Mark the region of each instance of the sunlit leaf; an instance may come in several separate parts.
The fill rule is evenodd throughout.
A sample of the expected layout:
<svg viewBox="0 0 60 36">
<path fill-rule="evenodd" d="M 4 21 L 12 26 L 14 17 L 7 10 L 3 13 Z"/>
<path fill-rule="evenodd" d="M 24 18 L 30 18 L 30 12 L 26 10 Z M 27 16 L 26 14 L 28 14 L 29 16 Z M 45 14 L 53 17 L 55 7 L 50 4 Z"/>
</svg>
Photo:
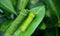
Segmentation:
<svg viewBox="0 0 60 36">
<path fill-rule="evenodd" d="M 38 13 L 35 18 L 31 23 L 28 28 L 27 28 L 25 32 L 21 32 L 18 28 L 17 30 L 14 34 L 14 36 L 20 35 L 18 36 L 30 36 L 35 30 L 41 22 L 45 14 L 45 10 L 44 6 L 39 6 L 41 7 L 37 7 L 30 10 L 30 12 L 34 12 L 37 13 L 38 11 Z M 16 34 L 17 34 L 17 35 L 16 35 Z"/>
</svg>

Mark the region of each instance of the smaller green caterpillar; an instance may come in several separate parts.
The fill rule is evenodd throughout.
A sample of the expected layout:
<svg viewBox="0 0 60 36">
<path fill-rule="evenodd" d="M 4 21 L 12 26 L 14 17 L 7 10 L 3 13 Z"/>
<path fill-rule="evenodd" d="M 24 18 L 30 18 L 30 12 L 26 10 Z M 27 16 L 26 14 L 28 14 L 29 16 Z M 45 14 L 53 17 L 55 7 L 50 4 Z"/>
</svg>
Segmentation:
<svg viewBox="0 0 60 36">
<path fill-rule="evenodd" d="M 21 27 L 21 31 L 25 31 L 26 29 L 32 21 L 35 16 L 36 15 L 32 12 L 30 12 L 26 20 L 24 21 L 22 26 Z"/>
</svg>

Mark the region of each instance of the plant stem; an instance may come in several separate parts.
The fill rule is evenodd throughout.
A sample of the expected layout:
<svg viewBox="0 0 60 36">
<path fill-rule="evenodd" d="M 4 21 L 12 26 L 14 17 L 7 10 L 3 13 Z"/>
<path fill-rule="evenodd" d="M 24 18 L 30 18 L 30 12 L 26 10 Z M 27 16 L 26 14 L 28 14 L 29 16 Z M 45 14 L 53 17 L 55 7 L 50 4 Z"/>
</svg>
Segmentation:
<svg viewBox="0 0 60 36">
<path fill-rule="evenodd" d="M 18 17 L 11 23 L 10 27 L 6 30 L 5 35 L 5 36 L 9 36 L 9 35 L 13 34 L 14 30 L 15 31 L 19 24 L 20 23 L 21 23 L 23 19 L 24 21 L 25 16 L 27 16 L 27 14 L 26 10 L 22 10 L 24 11 L 21 11 Z"/>
</svg>

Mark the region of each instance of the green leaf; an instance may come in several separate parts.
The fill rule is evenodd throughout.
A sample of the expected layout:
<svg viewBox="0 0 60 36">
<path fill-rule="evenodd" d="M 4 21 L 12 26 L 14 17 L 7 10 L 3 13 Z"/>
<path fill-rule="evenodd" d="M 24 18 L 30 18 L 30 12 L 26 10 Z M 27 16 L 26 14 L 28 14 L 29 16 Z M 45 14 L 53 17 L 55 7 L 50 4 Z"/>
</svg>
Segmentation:
<svg viewBox="0 0 60 36">
<path fill-rule="evenodd" d="M 58 36 L 58 32 L 57 27 L 53 27 L 55 28 L 48 29 L 46 30 L 44 36 Z"/>
<path fill-rule="evenodd" d="M 56 15 L 58 19 L 58 23 L 60 23 L 60 7 L 59 3 L 60 3 L 58 0 L 47 0 L 45 1 L 47 4 L 47 6 L 49 10 L 52 14 Z"/>
<path fill-rule="evenodd" d="M 29 0 L 18 0 L 18 4 L 17 8 L 18 10 L 25 9 L 26 6 Z"/>
<path fill-rule="evenodd" d="M 29 26 L 25 32 L 21 32 L 18 28 L 16 31 L 13 36 L 30 36 L 35 30 L 41 22 L 43 18 L 45 15 L 45 7 L 43 6 L 39 6 L 41 7 L 35 7 L 37 8 L 30 9 L 30 13 L 31 12 L 37 13 L 38 11 L 38 13 L 34 19 Z"/>
<path fill-rule="evenodd" d="M 39 2 L 42 0 L 30 0 L 28 6 L 30 9 L 34 7 L 36 7 L 42 4 Z"/>
<path fill-rule="evenodd" d="M 60 6 L 59 2 L 60 4 L 60 0 L 59 1 L 57 0 L 53 0 L 54 6 L 55 4 L 56 9 L 58 12 L 57 11 L 59 18 L 58 20 L 60 21 Z"/>
<path fill-rule="evenodd" d="M 43 21 L 39 26 L 38 29 L 43 30 L 47 29 L 46 28 L 46 25 Z"/>
<path fill-rule="evenodd" d="M 51 12 L 53 11 L 56 12 L 54 13 L 58 15 L 57 12 L 56 7 L 53 2 L 52 0 L 48 0 L 44 1 L 46 2 L 48 8 Z"/>
<path fill-rule="evenodd" d="M 60 21 L 58 24 L 58 27 L 60 27 Z"/>
<path fill-rule="evenodd" d="M 8 0 L 0 0 L 0 7 L 4 9 L 5 10 L 6 10 L 10 13 L 15 13 L 13 14 L 17 15 L 16 12 L 13 7 L 10 1 Z"/>
<path fill-rule="evenodd" d="M 3 22 L 1 26 L 1 31 L 5 32 L 8 27 L 9 27 L 11 22 L 13 21 L 11 20 L 7 20 Z"/>
<path fill-rule="evenodd" d="M 58 23 L 58 19 L 56 15 L 52 12 L 51 12 L 48 10 L 47 9 L 46 16 L 44 19 L 44 23 L 45 22 L 47 28 L 51 28 L 56 27 Z"/>
<path fill-rule="evenodd" d="M 54 35 L 53 31 L 49 30 L 51 31 L 47 30 L 46 31 L 44 36 L 54 36 Z"/>
<path fill-rule="evenodd" d="M 16 0 L 10 0 L 14 7 L 16 6 Z"/>
</svg>

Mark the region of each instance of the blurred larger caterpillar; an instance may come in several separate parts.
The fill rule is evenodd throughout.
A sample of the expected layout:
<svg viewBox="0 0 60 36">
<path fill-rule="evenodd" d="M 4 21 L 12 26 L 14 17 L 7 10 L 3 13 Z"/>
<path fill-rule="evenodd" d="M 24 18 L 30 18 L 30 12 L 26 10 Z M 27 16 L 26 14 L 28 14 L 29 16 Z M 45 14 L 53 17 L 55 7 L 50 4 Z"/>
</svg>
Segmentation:
<svg viewBox="0 0 60 36">
<path fill-rule="evenodd" d="M 6 31 L 4 36 L 8 36 L 14 33 L 14 32 L 17 28 L 20 22 L 21 24 L 22 20 L 25 20 L 23 19 L 27 16 L 28 12 L 24 9 L 23 11 L 22 9 L 18 17 L 14 20 Z"/>
<path fill-rule="evenodd" d="M 27 18 L 23 23 L 20 30 L 23 31 L 25 31 L 29 25 L 32 21 L 35 16 L 36 15 L 32 12 L 30 12 Z"/>
</svg>

